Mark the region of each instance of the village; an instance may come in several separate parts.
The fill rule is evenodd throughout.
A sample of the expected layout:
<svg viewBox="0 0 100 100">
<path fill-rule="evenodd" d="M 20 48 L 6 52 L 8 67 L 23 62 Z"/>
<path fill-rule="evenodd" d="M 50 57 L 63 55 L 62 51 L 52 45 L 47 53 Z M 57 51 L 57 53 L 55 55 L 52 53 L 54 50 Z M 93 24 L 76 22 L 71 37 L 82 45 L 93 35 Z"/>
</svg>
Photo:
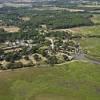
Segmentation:
<svg viewBox="0 0 100 100">
<path fill-rule="evenodd" d="M 3 44 L 2 42 L 3 47 L 4 48 L 0 49 L 0 63 L 2 67 L 0 68 L 4 69 L 2 68 L 6 69 L 10 67 L 7 66 L 11 66 L 11 63 L 16 65 L 17 62 L 17 67 L 28 66 L 36 66 L 38 64 L 59 64 L 68 61 L 70 61 L 75 58 L 74 57 L 79 51 L 80 47 L 78 43 L 75 41 L 71 39 L 71 35 L 66 32 L 62 32 L 59 34 L 62 34 L 62 37 L 59 37 L 60 35 L 57 36 L 58 32 L 53 32 L 54 35 L 52 35 L 52 33 L 47 31 L 46 28 L 42 27 L 43 28 L 39 28 L 38 32 L 43 39 L 44 40 L 40 42 L 42 43 L 34 43 L 36 42 L 32 39 L 26 39 L 18 40 L 18 39 L 14 41 L 6 40 Z"/>
<path fill-rule="evenodd" d="M 74 27 L 85 26 L 93 25 L 93 22 L 89 19 L 93 16 L 84 11 L 86 9 L 80 10 L 72 8 L 58 9 L 59 8 L 58 6 L 55 10 L 53 6 L 52 8 L 54 9 L 47 9 L 48 7 L 41 7 L 44 8 L 42 11 L 40 6 L 37 11 L 36 7 L 30 8 L 29 9 L 25 8 L 13 8 L 5 7 L 0 9 L 4 12 L 2 13 L 0 18 L 0 68 L 4 70 L 9 69 L 15 69 L 25 67 L 29 67 L 33 66 L 35 67 L 41 65 L 49 65 L 62 64 L 67 62 L 71 62 L 72 60 L 76 60 L 78 54 L 78 57 L 81 51 L 80 39 L 84 36 L 79 34 L 81 33 L 74 34 L 73 29 Z"/>
</svg>

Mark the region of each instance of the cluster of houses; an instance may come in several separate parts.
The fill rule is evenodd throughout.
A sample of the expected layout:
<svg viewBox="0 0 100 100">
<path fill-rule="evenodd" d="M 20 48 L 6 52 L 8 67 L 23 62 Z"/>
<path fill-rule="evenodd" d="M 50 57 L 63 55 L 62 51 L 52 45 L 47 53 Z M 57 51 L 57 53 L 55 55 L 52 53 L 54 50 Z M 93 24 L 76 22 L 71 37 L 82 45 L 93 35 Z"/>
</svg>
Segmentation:
<svg viewBox="0 0 100 100">
<path fill-rule="evenodd" d="M 63 56 L 66 56 L 68 60 L 69 61 L 73 59 L 74 58 L 74 54 L 78 52 L 79 50 L 79 44 L 77 44 L 77 47 L 69 45 L 66 47 L 65 48 L 63 44 L 67 43 L 69 40 L 70 39 L 65 38 L 67 39 L 63 39 L 61 40 L 62 42 L 61 41 L 62 44 L 58 46 L 55 44 L 59 44 L 60 43 L 59 39 L 58 39 L 55 37 L 45 37 L 46 42 L 47 41 L 50 41 L 50 45 L 46 46 L 42 45 L 47 48 L 43 49 L 46 53 L 46 54 L 50 56 L 55 55 L 57 57 L 59 58 L 57 59 L 62 59 Z M 34 45 L 34 40 L 30 39 L 24 40 L 26 39 L 18 40 L 18 39 L 14 41 L 8 40 L 4 42 L 5 48 L 4 46 L 3 50 L 8 52 L 10 49 L 10 52 L 20 50 L 24 49 L 21 47 L 28 47 L 29 50 L 33 50 L 31 49 L 38 44 L 35 43 Z M 45 30 L 47 31 L 47 27 L 44 25 L 43 25 L 39 28 Z M 1 58 L 4 56 L 0 55 Z M 44 55 L 45 59 L 47 59 L 46 56 L 45 57 Z M 73 41 L 72 41 L 73 43 L 75 42 Z M 43 55 L 41 54 L 40 54 L 41 56 Z M 47 33 L 46 31 L 45 33 Z"/>
<path fill-rule="evenodd" d="M 4 44 L 8 47 L 16 47 L 27 46 L 32 47 L 33 46 L 32 42 L 33 44 L 33 40 L 29 39 L 31 40 L 20 40 L 10 41 L 6 41 Z"/>
</svg>

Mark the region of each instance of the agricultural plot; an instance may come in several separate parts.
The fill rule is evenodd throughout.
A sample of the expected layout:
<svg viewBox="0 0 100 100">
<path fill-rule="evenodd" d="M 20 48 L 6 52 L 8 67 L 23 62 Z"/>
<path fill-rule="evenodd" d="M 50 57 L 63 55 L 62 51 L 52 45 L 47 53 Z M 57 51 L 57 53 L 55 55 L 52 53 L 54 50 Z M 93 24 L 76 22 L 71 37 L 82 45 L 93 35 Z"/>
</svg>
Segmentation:
<svg viewBox="0 0 100 100">
<path fill-rule="evenodd" d="M 87 35 L 100 35 L 100 25 L 97 25 L 93 26 L 89 26 L 81 27 L 71 28 L 71 29 L 75 35 L 76 34 Z"/>
<path fill-rule="evenodd" d="M 0 29 L 2 29 L 6 32 L 11 33 L 15 33 L 20 31 L 20 28 L 15 26 L 8 26 L 10 27 L 4 26 L 0 26 Z"/>
<path fill-rule="evenodd" d="M 29 21 L 30 19 L 30 17 L 25 16 L 21 18 L 23 21 Z"/>
<path fill-rule="evenodd" d="M 19 69 L 15 71 L 9 71 L 1 72 L 0 75 L 0 99 L 3 100 L 26 100 L 64 100 L 68 99 L 69 100 L 82 100 L 86 99 L 91 100 L 99 100 L 100 96 L 100 72 L 100 65 L 96 65 L 84 62 L 79 62 L 77 61 L 72 63 L 53 67 L 35 68 Z"/>
<path fill-rule="evenodd" d="M 87 4 L 83 5 L 82 4 L 78 5 L 78 7 L 82 7 L 91 8 L 100 8 L 100 5 L 94 4 Z"/>
<path fill-rule="evenodd" d="M 99 41 L 100 43 L 100 38 L 84 38 L 86 39 L 82 39 L 81 42 L 80 42 L 83 49 L 84 50 L 88 53 L 87 54 L 95 58 L 100 59 L 100 48 Z"/>
<path fill-rule="evenodd" d="M 100 24 L 100 14 L 93 14 L 93 17 L 91 18 L 92 22 L 96 24 Z"/>
</svg>

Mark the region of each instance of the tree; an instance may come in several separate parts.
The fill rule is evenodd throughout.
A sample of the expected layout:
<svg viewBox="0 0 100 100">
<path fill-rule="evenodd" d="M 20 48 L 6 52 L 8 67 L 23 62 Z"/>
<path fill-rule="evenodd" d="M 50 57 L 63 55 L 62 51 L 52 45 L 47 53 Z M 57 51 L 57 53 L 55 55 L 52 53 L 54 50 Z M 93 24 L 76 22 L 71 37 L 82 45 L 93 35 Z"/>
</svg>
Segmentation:
<svg viewBox="0 0 100 100">
<path fill-rule="evenodd" d="M 68 55 L 63 55 L 63 57 L 65 61 L 69 61 Z"/>
<path fill-rule="evenodd" d="M 40 61 L 41 59 L 41 58 L 38 54 L 34 54 L 34 58 L 36 61 Z"/>
<path fill-rule="evenodd" d="M 0 55 L 3 55 L 4 54 L 4 50 L 2 49 L 0 49 Z"/>
<path fill-rule="evenodd" d="M 29 58 L 27 54 L 24 58 L 25 60 L 29 60 Z"/>
<path fill-rule="evenodd" d="M 6 66 L 8 70 L 9 69 L 13 69 L 22 68 L 23 66 L 24 65 L 20 62 L 16 62 L 16 63 L 11 62 Z"/>
<path fill-rule="evenodd" d="M 52 65 L 57 64 L 58 59 L 57 58 L 56 56 L 49 56 L 47 59 L 47 63 Z"/>
<path fill-rule="evenodd" d="M 11 62 L 15 62 L 15 60 L 17 60 L 21 59 L 21 57 L 19 53 L 17 52 L 13 52 L 15 53 L 10 53 L 6 54 L 5 59 L 6 61 Z"/>
</svg>

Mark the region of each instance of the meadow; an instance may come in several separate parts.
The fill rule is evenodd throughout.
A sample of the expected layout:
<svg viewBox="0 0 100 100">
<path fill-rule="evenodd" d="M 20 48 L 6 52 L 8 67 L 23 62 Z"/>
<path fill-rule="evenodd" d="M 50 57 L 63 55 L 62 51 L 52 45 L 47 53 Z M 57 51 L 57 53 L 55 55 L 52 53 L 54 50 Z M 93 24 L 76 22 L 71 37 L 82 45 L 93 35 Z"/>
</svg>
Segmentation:
<svg viewBox="0 0 100 100">
<path fill-rule="evenodd" d="M 91 19 L 92 22 L 96 24 L 100 24 L 100 14 L 93 14 L 93 17 Z"/>
<path fill-rule="evenodd" d="M 95 24 L 91 26 L 85 26 L 72 28 L 70 29 L 74 32 L 73 33 L 77 34 L 86 35 L 84 36 L 89 35 L 99 35 L 100 31 L 100 14 L 93 14 L 91 18 L 89 19 Z"/>
<path fill-rule="evenodd" d="M 83 50 L 90 56 L 96 59 L 99 59 L 100 61 L 100 51 L 99 53 L 100 49 L 100 45 L 99 44 L 100 40 L 99 36 L 100 38 L 100 14 L 93 14 L 93 17 L 91 17 L 91 21 L 95 24 L 93 26 L 89 26 L 79 27 L 73 28 L 71 29 L 74 35 L 75 34 L 79 34 L 83 36 L 85 36 L 85 38 L 82 38 L 80 42 L 80 44 Z"/>
<path fill-rule="evenodd" d="M 93 56 L 95 58 L 100 59 L 100 48 L 99 41 L 100 43 L 100 38 L 85 38 L 83 39 L 82 39 L 80 43 L 84 51 L 87 51 L 87 54 Z"/>
<path fill-rule="evenodd" d="M 68 100 L 99 100 L 100 98 L 100 72 L 100 65 L 96 65 L 88 63 L 88 62 L 75 61 L 68 64 L 61 65 L 57 66 L 50 67 L 36 68 L 32 68 L 20 69 L 12 71 L 8 71 L 0 72 L 0 100 Z"/>
<path fill-rule="evenodd" d="M 73 34 L 80 34 L 84 36 L 91 35 L 99 35 L 100 33 L 100 25 L 95 25 L 93 26 L 87 26 L 81 27 L 71 28 L 71 29 L 73 32 Z"/>
</svg>

